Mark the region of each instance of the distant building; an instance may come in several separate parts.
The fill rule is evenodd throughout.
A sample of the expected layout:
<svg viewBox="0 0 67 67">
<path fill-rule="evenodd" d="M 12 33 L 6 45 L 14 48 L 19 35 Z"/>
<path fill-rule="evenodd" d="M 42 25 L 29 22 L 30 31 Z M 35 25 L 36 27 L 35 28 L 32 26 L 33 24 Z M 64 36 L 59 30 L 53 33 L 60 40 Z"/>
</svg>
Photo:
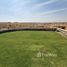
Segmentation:
<svg viewBox="0 0 67 67">
<path fill-rule="evenodd" d="M 23 28 L 36 29 L 47 29 L 60 28 L 66 30 L 67 30 L 67 23 L 66 22 L 62 23 L 58 22 L 60 23 L 20 23 L 16 22 L 14 23 L 8 22 L 4 22 L 2 23 L 1 21 L 0 25 L 0 29 L 22 29 L 20 28 L 24 29 Z"/>
</svg>

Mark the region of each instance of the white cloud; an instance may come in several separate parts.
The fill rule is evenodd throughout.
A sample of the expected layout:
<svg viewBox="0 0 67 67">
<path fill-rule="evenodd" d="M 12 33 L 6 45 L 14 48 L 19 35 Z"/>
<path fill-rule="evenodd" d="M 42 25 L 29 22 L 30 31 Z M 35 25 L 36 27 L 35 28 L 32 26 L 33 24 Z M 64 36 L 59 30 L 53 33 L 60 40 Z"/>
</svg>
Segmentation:
<svg viewBox="0 0 67 67">
<path fill-rule="evenodd" d="M 66 10 L 67 10 L 67 8 L 65 8 L 61 9 L 53 10 L 41 13 L 37 14 L 39 15 L 43 15 L 41 16 L 46 15 L 47 15 L 59 12 Z"/>
<path fill-rule="evenodd" d="M 35 9 L 43 6 L 46 5 L 50 4 L 59 0 L 49 0 L 49 1 L 41 3 L 36 4 L 33 8 Z"/>
</svg>

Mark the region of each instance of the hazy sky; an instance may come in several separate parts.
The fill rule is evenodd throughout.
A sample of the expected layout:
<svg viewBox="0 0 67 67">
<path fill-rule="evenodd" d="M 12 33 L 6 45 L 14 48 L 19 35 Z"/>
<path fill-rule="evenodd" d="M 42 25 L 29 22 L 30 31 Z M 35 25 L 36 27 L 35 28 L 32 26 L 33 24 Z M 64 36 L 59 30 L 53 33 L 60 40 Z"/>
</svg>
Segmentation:
<svg viewBox="0 0 67 67">
<path fill-rule="evenodd" d="M 59 21 L 67 21 L 67 0 L 0 0 L 0 21 L 16 21 L 29 22 L 29 21 L 32 22 L 51 22 L 56 21 L 54 22 Z"/>
</svg>

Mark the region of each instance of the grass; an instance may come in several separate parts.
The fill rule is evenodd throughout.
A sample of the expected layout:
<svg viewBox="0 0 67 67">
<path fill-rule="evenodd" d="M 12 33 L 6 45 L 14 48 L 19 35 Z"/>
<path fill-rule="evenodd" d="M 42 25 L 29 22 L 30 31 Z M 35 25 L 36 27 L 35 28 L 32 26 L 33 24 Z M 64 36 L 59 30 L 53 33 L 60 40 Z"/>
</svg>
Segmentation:
<svg viewBox="0 0 67 67">
<path fill-rule="evenodd" d="M 46 31 L 48 32 L 42 31 L 18 31 L 16 32 L 12 32 L 0 34 L 0 67 L 67 67 L 67 39 L 63 37 L 57 33 L 56 32 L 52 32 Z"/>
</svg>

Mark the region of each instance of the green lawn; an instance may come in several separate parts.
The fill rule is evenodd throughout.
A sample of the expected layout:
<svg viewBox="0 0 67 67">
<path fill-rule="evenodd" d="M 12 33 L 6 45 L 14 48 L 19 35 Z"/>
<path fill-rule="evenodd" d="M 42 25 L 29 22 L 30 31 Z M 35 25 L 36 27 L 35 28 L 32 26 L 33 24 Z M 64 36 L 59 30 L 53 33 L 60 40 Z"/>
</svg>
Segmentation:
<svg viewBox="0 0 67 67">
<path fill-rule="evenodd" d="M 42 31 L 15 31 L 17 32 L 12 32 L 0 34 L 0 67 L 67 67 L 67 39 L 63 37 L 57 33 L 56 32 Z"/>
</svg>

